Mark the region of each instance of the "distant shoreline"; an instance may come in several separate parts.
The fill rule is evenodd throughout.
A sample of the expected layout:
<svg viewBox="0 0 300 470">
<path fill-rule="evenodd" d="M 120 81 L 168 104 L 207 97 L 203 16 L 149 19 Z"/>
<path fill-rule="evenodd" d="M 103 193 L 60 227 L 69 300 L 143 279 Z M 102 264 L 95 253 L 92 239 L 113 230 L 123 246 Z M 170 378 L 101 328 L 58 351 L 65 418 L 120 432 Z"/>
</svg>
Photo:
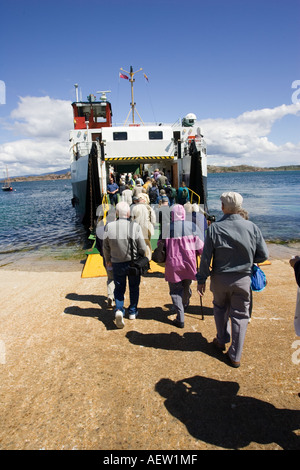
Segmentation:
<svg viewBox="0 0 300 470">
<path fill-rule="evenodd" d="M 61 174 L 56 174 L 54 173 L 45 175 L 29 176 L 12 177 L 10 180 L 11 183 L 16 182 L 37 181 L 58 180 L 66 180 L 71 178 L 71 175 L 69 170 L 68 172 Z"/>
<path fill-rule="evenodd" d="M 300 171 L 300 165 L 296 165 L 275 167 L 258 167 L 245 165 L 241 165 L 228 167 L 220 166 L 208 165 L 207 170 L 208 174 L 217 173 L 231 173 L 254 172 L 282 171 Z M 56 174 L 58 173 L 53 173 L 45 175 L 13 177 L 9 179 L 12 182 L 36 181 L 51 180 L 66 180 L 71 179 L 70 171 L 66 171 L 66 173 Z"/>
<path fill-rule="evenodd" d="M 300 171 L 300 165 L 295 165 L 275 167 L 258 167 L 245 165 L 241 165 L 228 167 L 220 166 L 208 165 L 207 168 L 208 173 L 230 173 L 235 172 L 239 173 L 246 172 L 258 172 L 281 171 Z"/>
</svg>

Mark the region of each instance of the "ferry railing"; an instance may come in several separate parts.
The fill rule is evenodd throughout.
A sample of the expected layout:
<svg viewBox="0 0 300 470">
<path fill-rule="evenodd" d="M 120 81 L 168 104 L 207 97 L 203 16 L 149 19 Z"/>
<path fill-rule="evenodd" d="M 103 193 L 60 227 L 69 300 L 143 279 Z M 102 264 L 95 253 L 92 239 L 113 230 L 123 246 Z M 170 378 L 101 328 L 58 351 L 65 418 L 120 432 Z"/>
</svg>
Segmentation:
<svg viewBox="0 0 300 470">
<path fill-rule="evenodd" d="M 191 194 L 190 202 L 193 203 L 193 196 L 197 197 L 198 201 L 197 203 L 200 204 L 200 199 L 201 199 L 199 195 L 195 192 L 189 188 L 187 188 Z"/>
</svg>

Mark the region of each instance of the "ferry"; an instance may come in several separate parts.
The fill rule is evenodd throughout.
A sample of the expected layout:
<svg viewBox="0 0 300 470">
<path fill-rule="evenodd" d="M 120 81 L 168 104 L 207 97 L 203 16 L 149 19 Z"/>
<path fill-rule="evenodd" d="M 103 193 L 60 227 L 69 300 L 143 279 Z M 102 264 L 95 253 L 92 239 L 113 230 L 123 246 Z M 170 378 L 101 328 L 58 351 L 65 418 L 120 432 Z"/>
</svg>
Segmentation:
<svg viewBox="0 0 300 470">
<path fill-rule="evenodd" d="M 133 93 L 134 75 L 142 69 L 135 72 L 131 66 L 130 71 L 126 73 L 121 67 L 122 78 L 127 78 L 131 86 L 131 99 L 130 110 L 126 120 L 123 125 L 113 124 L 112 106 L 107 97 L 109 90 L 99 91 L 95 94 L 101 96 L 97 99 L 95 95 L 90 94 L 85 101 L 79 100 L 77 83 L 75 87 L 76 100 L 72 104 L 73 109 L 74 127 L 69 134 L 70 150 L 70 164 L 72 189 L 73 193 L 72 203 L 81 222 L 87 226 L 93 227 L 97 208 L 106 197 L 107 185 L 110 174 L 137 173 L 151 175 L 157 167 L 167 176 L 172 187 L 178 189 L 183 180 L 194 198 L 192 202 L 201 203 L 207 212 L 207 163 L 206 144 L 194 113 L 189 113 L 172 124 L 156 123 L 144 123 L 137 112 Z M 132 122 L 126 123 L 131 113 Z M 139 118 L 138 123 L 135 116 Z"/>
</svg>

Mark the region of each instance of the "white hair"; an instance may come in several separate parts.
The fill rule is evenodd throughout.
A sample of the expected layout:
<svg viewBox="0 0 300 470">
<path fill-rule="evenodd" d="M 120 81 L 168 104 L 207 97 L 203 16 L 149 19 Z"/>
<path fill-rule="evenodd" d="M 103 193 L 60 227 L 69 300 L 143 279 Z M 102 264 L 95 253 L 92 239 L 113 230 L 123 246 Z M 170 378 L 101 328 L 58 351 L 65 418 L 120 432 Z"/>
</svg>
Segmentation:
<svg viewBox="0 0 300 470">
<path fill-rule="evenodd" d="M 129 218 L 130 216 L 130 207 L 127 202 L 123 201 L 120 201 L 116 206 L 116 212 L 118 217 L 121 218 Z"/>
</svg>

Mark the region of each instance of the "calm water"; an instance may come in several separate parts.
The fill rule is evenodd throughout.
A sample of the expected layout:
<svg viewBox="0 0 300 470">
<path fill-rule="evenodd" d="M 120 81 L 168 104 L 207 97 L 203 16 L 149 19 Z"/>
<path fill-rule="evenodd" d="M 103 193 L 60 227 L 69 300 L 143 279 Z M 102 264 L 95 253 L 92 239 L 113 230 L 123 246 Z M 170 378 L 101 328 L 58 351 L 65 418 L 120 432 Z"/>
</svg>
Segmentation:
<svg viewBox="0 0 300 470">
<path fill-rule="evenodd" d="M 1 220 L 0 233 L 0 266 L 23 256 L 48 255 L 53 256 L 59 259 L 67 259 L 80 253 L 86 246 L 86 233 L 82 226 L 77 222 L 75 211 L 71 204 L 72 192 L 70 180 L 22 182 L 12 184 L 14 191 L 9 193 L 0 191 L 0 216 Z"/>
<path fill-rule="evenodd" d="M 239 173 L 208 174 L 208 202 L 209 212 L 220 218 L 222 214 L 221 209 L 220 195 L 226 191 L 235 191 L 240 193 L 244 197 L 243 206 L 249 213 L 249 218 L 259 226 L 266 240 L 273 241 L 300 241 L 300 206 L 299 202 L 300 190 L 300 171 L 277 171 L 279 172 Z"/>
<path fill-rule="evenodd" d="M 37 255 L 42 256 L 49 256 L 59 259 L 79 258 L 90 243 L 87 239 L 86 232 L 76 219 L 75 211 L 71 204 L 72 193 L 70 180 L 57 180 L 55 181 L 23 182 L 13 184 L 15 191 L 11 193 L 0 192 L 0 265 L 12 262 L 16 259 Z M 244 198 L 244 207 L 249 211 L 250 219 L 259 226 L 266 240 L 287 241 L 300 239 L 300 207 L 299 203 L 300 185 L 300 172 L 264 172 L 260 173 L 238 173 L 208 174 L 208 202 L 209 212 L 218 218 L 222 217 L 219 198 L 222 192 L 233 190 L 241 193 Z"/>
</svg>

